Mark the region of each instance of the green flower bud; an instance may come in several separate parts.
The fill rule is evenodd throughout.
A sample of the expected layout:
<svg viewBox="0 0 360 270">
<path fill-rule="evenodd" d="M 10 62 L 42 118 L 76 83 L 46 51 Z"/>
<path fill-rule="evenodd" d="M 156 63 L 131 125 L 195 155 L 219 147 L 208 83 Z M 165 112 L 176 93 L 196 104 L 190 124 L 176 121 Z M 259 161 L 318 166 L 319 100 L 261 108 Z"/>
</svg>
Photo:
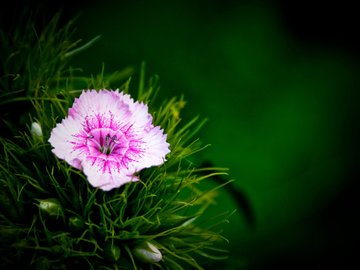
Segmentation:
<svg viewBox="0 0 360 270">
<path fill-rule="evenodd" d="M 79 217 L 74 216 L 69 218 L 69 228 L 74 231 L 78 231 L 83 229 L 85 224 L 83 219 Z"/>
<path fill-rule="evenodd" d="M 43 137 L 42 129 L 40 125 L 38 124 L 40 123 L 34 122 L 31 125 L 31 134 L 36 137 L 41 138 Z"/>
<path fill-rule="evenodd" d="M 48 198 L 50 199 L 39 200 L 39 205 L 40 210 L 47 214 L 47 215 L 58 218 L 59 216 L 63 216 L 63 212 L 62 207 L 60 203 L 57 199 L 53 198 Z"/>
<path fill-rule="evenodd" d="M 162 256 L 161 252 L 157 249 L 157 247 L 152 244 L 148 242 L 143 242 L 143 243 L 139 245 L 133 250 L 134 254 L 137 258 L 143 262 L 148 263 L 156 263 L 162 260 Z"/>
<path fill-rule="evenodd" d="M 110 261 L 115 262 L 119 260 L 120 256 L 120 248 L 116 245 L 108 243 L 104 248 L 104 254 L 107 260 L 108 259 Z"/>
</svg>

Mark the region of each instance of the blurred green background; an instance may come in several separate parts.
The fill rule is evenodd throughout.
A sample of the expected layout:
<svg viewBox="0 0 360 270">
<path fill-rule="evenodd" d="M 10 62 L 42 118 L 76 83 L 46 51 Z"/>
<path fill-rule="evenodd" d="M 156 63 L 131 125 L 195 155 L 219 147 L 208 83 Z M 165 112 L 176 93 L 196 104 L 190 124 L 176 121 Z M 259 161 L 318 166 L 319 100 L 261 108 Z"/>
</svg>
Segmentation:
<svg viewBox="0 0 360 270">
<path fill-rule="evenodd" d="M 255 224 L 251 224 L 236 199 L 224 190 L 220 193 L 218 203 L 210 209 L 216 213 L 237 208 L 223 234 L 230 240 L 230 257 L 227 269 L 326 269 L 331 266 L 344 267 L 354 260 L 353 246 L 358 240 L 358 229 L 356 200 L 358 185 L 355 181 L 358 163 L 355 150 L 358 98 L 358 56 L 356 39 L 355 8 L 348 3 L 336 4 L 306 1 L 289 4 L 289 1 L 135 1 L 79 1 L 72 3 L 65 1 L 43 5 L 50 11 L 62 6 L 64 18 L 80 15 L 76 22 L 76 37 L 83 38 L 83 44 L 97 35 L 102 35 L 101 39 L 89 49 L 74 57 L 72 66 L 83 68 L 83 74 L 98 74 L 104 62 L 106 73 L 132 66 L 138 71 L 141 61 L 147 61 L 147 75 L 159 74 L 161 88 L 159 99 L 183 95 L 187 101 L 183 117 L 187 119 L 198 114 L 209 119 L 200 136 L 204 143 L 210 143 L 211 147 L 199 154 L 199 163 L 210 160 L 214 165 L 229 168 L 230 178 L 235 179 L 235 186 L 249 203 Z"/>
</svg>

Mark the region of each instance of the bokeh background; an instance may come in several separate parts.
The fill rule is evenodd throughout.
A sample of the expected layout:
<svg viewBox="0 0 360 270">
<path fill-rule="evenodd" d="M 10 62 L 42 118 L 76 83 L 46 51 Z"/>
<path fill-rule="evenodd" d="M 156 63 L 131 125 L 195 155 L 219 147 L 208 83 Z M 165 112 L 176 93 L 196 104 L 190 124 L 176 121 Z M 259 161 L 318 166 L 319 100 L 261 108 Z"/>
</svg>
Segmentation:
<svg viewBox="0 0 360 270">
<path fill-rule="evenodd" d="M 183 118 L 188 119 L 196 115 L 210 119 L 199 135 L 203 142 L 212 145 L 198 155 L 198 163 L 210 161 L 216 166 L 230 168 L 228 177 L 235 180 L 233 188 L 238 192 L 220 191 L 218 203 L 210 209 L 215 213 L 238 209 L 224 228 L 224 234 L 229 240 L 229 260 L 226 269 L 327 269 L 331 266 L 344 269 L 356 260 L 355 245 L 358 241 L 358 157 L 356 149 L 358 119 L 359 87 L 358 15 L 351 1 L 334 2 L 328 1 L 222 1 L 218 0 L 200 1 L 177 0 L 129 1 L 35 1 L 34 6 L 40 4 L 50 15 L 61 7 L 64 21 L 78 15 L 76 22 L 76 37 L 82 39 L 84 44 L 99 34 L 103 36 L 94 45 L 73 58 L 72 65 L 81 68 L 85 75 L 100 73 L 104 63 L 105 73 L 132 67 L 136 76 L 142 61 L 146 61 L 147 75 L 159 74 L 161 88 L 158 99 L 183 95 L 187 101 Z"/>
</svg>

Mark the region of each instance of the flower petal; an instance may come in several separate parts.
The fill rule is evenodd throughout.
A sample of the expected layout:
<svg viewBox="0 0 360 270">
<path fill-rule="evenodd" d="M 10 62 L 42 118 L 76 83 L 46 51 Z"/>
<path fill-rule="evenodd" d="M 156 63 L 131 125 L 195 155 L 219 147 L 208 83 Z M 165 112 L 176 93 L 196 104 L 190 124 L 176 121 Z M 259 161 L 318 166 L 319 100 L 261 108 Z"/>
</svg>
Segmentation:
<svg viewBox="0 0 360 270">
<path fill-rule="evenodd" d="M 131 175 L 127 175 L 125 170 L 121 170 L 120 166 L 112 161 L 100 158 L 89 158 L 82 163 L 83 170 L 85 175 L 86 175 L 89 182 L 92 186 L 97 187 L 105 191 L 108 191 L 114 188 L 120 187 L 122 185 L 129 182 L 133 182 L 139 179 L 135 176 Z"/>
<path fill-rule="evenodd" d="M 76 168 L 81 169 L 81 165 L 78 160 L 79 158 L 79 153 L 76 153 L 73 148 L 73 135 L 78 133 L 83 129 L 82 125 L 77 121 L 71 117 L 62 120 L 62 122 L 57 124 L 55 128 L 51 132 L 49 140 L 50 143 L 53 147 L 52 152 L 59 158 L 67 161 L 71 165 Z"/>
<path fill-rule="evenodd" d="M 146 104 L 135 101 L 130 97 L 130 95 L 122 93 L 123 92 L 113 91 L 113 95 L 114 95 L 123 103 L 127 105 L 131 114 L 129 119 L 128 120 L 132 125 L 136 125 L 138 127 L 143 127 L 148 125 L 151 124 L 152 120 L 152 116 L 148 112 L 148 107 Z"/>
<path fill-rule="evenodd" d="M 133 167 L 136 172 L 149 167 L 161 165 L 166 161 L 165 156 L 170 152 L 169 145 L 166 141 L 167 135 L 163 133 L 163 130 L 158 126 L 153 128 L 148 132 L 143 134 L 143 136 L 141 139 L 141 155 L 138 156 L 136 162 L 133 163 Z"/>
<path fill-rule="evenodd" d="M 111 91 L 105 90 L 98 91 L 94 90 L 89 90 L 87 91 L 83 91 L 79 98 L 75 99 L 73 106 L 69 110 L 69 116 L 76 118 L 84 119 L 90 115 L 105 115 L 111 112 L 116 112 L 117 117 L 127 119 L 126 115 L 130 113 L 129 108 L 127 104 L 123 102 L 119 102 L 119 99 L 115 99 Z"/>
</svg>

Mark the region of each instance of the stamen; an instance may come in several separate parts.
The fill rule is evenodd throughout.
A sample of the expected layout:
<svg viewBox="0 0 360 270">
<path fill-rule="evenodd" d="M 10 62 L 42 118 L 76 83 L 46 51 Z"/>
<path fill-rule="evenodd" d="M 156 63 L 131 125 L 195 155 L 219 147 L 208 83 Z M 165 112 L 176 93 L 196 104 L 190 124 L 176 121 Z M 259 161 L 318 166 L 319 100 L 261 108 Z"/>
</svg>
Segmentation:
<svg viewBox="0 0 360 270">
<path fill-rule="evenodd" d="M 110 134 L 107 134 L 105 138 L 105 147 L 109 146 L 110 142 L 109 143 L 110 138 Z"/>
<path fill-rule="evenodd" d="M 116 135 L 114 135 L 111 140 L 112 144 L 110 146 L 110 152 L 112 152 L 116 146 L 117 144 L 118 139 Z"/>
<path fill-rule="evenodd" d="M 107 134 L 105 137 L 105 143 L 99 147 L 99 151 L 104 154 L 108 155 L 111 154 L 115 147 L 117 143 L 117 136 L 115 135 L 111 137 L 110 134 Z"/>
</svg>

